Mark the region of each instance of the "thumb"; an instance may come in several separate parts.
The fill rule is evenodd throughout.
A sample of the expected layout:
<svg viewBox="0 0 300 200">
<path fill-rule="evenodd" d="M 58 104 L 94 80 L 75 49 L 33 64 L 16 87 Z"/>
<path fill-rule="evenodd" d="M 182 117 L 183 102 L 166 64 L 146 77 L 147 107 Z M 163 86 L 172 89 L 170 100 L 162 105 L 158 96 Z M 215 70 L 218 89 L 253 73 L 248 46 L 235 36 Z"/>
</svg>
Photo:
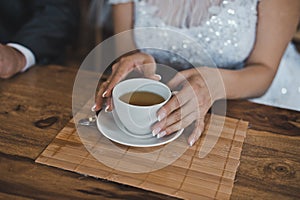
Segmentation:
<svg viewBox="0 0 300 200">
<path fill-rule="evenodd" d="M 155 74 L 150 77 L 148 77 L 148 78 L 158 81 L 160 81 L 162 77 L 158 74 Z"/>
<path fill-rule="evenodd" d="M 144 66 L 140 66 L 142 67 L 141 71 L 143 71 L 143 73 L 144 77 L 156 80 L 160 80 L 161 78 L 161 76 L 157 74 L 156 73 L 156 63 L 148 63 L 146 64 L 142 65 Z"/>
</svg>

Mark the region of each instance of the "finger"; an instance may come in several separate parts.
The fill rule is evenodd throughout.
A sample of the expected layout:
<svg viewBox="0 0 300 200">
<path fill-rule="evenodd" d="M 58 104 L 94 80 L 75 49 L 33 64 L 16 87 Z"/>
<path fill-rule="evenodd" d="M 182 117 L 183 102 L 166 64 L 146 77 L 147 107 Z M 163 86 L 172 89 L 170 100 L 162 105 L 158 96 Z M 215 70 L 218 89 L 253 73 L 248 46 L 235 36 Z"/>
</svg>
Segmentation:
<svg viewBox="0 0 300 200">
<path fill-rule="evenodd" d="M 112 67 L 113 72 L 112 77 L 113 78 L 119 74 L 121 75 L 125 73 L 126 71 L 126 75 L 132 71 L 134 69 L 136 69 L 138 71 L 142 72 L 142 71 L 144 64 L 150 63 L 155 63 L 153 57 L 147 54 L 141 53 L 136 53 L 131 55 L 123 57 L 115 64 Z"/>
<path fill-rule="evenodd" d="M 184 105 L 179 109 L 178 109 L 172 113 L 167 117 L 160 121 L 159 121 L 152 126 L 152 132 L 153 136 L 157 135 L 160 131 L 166 129 L 166 127 L 179 122 L 188 115 L 189 115 L 194 112 L 198 112 L 195 109 L 194 105 L 196 105 L 191 101 L 188 102 L 188 103 Z M 191 122 L 192 123 L 193 119 Z"/>
<path fill-rule="evenodd" d="M 112 90 L 115 86 L 118 83 L 122 80 L 129 74 L 132 69 L 133 68 L 132 63 L 125 61 L 124 60 L 121 64 L 120 62 L 114 64 L 113 67 L 113 74 L 110 76 L 109 83 L 107 86 L 107 87 L 103 94 L 103 97 L 110 97 L 112 92 Z"/>
<path fill-rule="evenodd" d="M 199 139 L 204 129 L 205 124 L 204 123 L 204 118 L 201 118 L 197 120 L 195 124 L 195 127 L 191 135 L 189 136 L 188 141 L 189 145 L 192 146 L 193 146 L 195 142 Z"/>
<path fill-rule="evenodd" d="M 115 86 L 118 83 L 122 80 L 132 71 L 136 68 L 141 70 L 143 71 L 145 76 L 148 77 L 154 77 L 156 80 L 160 76 L 156 76 L 155 73 L 156 68 L 155 61 L 153 57 L 147 54 L 141 53 L 137 53 L 132 55 L 124 57 L 119 60 L 119 62 L 115 63 L 112 67 L 113 72 L 111 77 L 109 81 L 110 81 L 110 83 L 107 87 L 107 89 L 104 93 L 103 97 L 110 97 L 111 95 L 112 90 Z"/>
<path fill-rule="evenodd" d="M 104 96 L 103 98 L 103 92 L 106 90 L 107 86 L 109 83 L 110 82 L 106 81 L 101 84 L 99 89 L 95 98 L 95 104 L 94 111 L 98 111 L 102 108 Z"/>
<path fill-rule="evenodd" d="M 161 80 L 161 76 L 157 74 L 155 74 L 156 70 L 156 63 L 154 58 L 150 55 L 142 53 L 141 52 L 138 56 L 138 58 L 135 66 L 135 70 L 136 70 L 144 75 L 144 77 L 155 80 Z"/>
<path fill-rule="evenodd" d="M 5 68 L 2 61 L 1 54 L 0 57 L 0 76 L 2 76 L 4 69 Z M 0 51 L 0 53 L 1 53 L 1 52 Z"/>
<path fill-rule="evenodd" d="M 154 80 L 159 81 L 162 79 L 161 75 L 157 74 L 155 74 L 150 77 L 149 78 Z"/>
<path fill-rule="evenodd" d="M 192 74 L 194 70 L 190 69 L 191 70 L 185 70 L 177 73 L 167 84 L 171 89 L 173 89 L 187 81 L 187 80 Z"/>
<path fill-rule="evenodd" d="M 187 81 L 186 84 L 182 89 L 181 91 L 177 92 L 173 96 L 157 113 L 157 114 L 159 121 L 160 121 L 169 115 L 180 107 L 187 103 L 190 99 L 194 98 L 194 93 L 192 89 L 189 85 Z"/>
<path fill-rule="evenodd" d="M 112 98 L 110 97 L 106 99 L 106 105 L 105 112 L 110 112 L 114 109 L 113 108 Z"/>
<path fill-rule="evenodd" d="M 157 138 L 160 138 L 164 136 L 169 135 L 183 128 L 185 128 L 191 124 L 195 119 L 197 115 L 195 112 L 193 112 L 182 119 L 182 120 L 175 123 L 162 130 L 157 134 Z"/>
<path fill-rule="evenodd" d="M 0 74 L 0 78 L 5 79 L 7 79 L 11 77 L 13 75 L 7 74 Z"/>
<path fill-rule="evenodd" d="M 144 77 L 148 78 L 152 78 L 151 79 L 156 77 L 155 75 L 156 69 L 156 65 L 155 61 L 151 59 L 147 59 L 143 64 L 144 65 L 139 65 L 135 68 L 141 69 L 139 70 L 143 73 Z"/>
</svg>

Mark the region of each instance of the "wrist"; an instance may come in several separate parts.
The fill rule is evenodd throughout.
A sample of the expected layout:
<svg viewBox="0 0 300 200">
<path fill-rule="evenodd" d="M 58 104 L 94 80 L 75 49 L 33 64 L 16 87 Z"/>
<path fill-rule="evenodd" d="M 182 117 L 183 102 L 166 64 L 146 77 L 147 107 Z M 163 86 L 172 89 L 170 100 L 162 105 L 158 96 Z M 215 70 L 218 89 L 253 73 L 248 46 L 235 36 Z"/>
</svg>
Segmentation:
<svg viewBox="0 0 300 200">
<path fill-rule="evenodd" d="M 29 68 L 34 65 L 36 61 L 35 62 L 35 57 L 32 51 L 24 46 L 21 45 L 16 43 L 8 43 L 7 46 L 9 46 L 13 48 L 18 53 L 17 56 L 21 58 L 20 55 L 20 54 L 22 55 L 22 59 L 20 65 L 22 65 L 20 71 L 23 72 L 27 70 Z M 25 59 L 25 63 L 24 61 Z"/>
<path fill-rule="evenodd" d="M 23 71 L 24 67 L 25 69 L 26 63 L 26 59 L 24 55 L 25 54 L 22 54 L 19 50 L 12 47 L 12 49 L 14 52 L 15 56 L 17 59 L 15 60 L 16 64 L 17 67 L 19 72 Z"/>
<path fill-rule="evenodd" d="M 241 91 L 237 88 L 240 88 L 240 86 L 238 85 L 243 84 L 238 80 L 240 77 L 239 72 L 240 71 L 236 70 L 220 69 L 220 73 L 222 77 L 225 90 L 225 94 L 226 94 L 224 98 L 229 99 L 238 99 L 242 98 Z"/>
<path fill-rule="evenodd" d="M 206 83 L 210 93 L 212 101 L 214 102 L 218 100 L 227 98 L 225 86 L 222 75 L 220 69 L 216 68 L 206 67 L 201 67 L 200 70 L 201 75 L 204 79 Z"/>
</svg>

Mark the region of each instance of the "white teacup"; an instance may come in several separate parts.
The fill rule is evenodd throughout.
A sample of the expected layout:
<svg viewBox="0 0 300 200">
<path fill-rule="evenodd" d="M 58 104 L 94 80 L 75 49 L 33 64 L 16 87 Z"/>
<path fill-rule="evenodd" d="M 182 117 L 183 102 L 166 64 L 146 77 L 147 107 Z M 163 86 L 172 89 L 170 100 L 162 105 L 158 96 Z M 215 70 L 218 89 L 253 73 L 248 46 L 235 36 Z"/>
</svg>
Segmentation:
<svg viewBox="0 0 300 200">
<path fill-rule="evenodd" d="M 125 80 L 119 83 L 114 87 L 112 95 L 114 108 L 113 111 L 113 116 L 116 123 L 121 130 L 124 130 L 124 128 L 133 135 L 138 137 L 142 137 L 151 134 L 151 127 L 157 120 L 157 112 L 170 98 L 172 94 L 169 88 L 164 84 L 160 82 L 149 79 L 141 78 L 135 78 L 131 79 Z M 123 95 L 134 92 L 142 92 L 148 92 L 156 94 L 163 98 L 161 102 L 151 105 L 134 105 L 124 101 L 119 98 L 124 97 Z M 146 100 L 152 99 L 151 97 Z"/>
</svg>

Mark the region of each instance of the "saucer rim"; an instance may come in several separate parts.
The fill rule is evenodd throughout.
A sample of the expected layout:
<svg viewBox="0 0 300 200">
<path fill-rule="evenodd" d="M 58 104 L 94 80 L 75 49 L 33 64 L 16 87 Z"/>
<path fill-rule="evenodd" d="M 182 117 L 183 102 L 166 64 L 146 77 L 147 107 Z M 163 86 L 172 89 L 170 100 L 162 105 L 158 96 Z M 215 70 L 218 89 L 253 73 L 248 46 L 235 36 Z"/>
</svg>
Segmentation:
<svg viewBox="0 0 300 200">
<path fill-rule="evenodd" d="M 132 147 L 155 147 L 164 145 L 169 143 L 175 140 L 183 134 L 184 129 L 182 129 L 166 137 L 171 137 L 165 141 L 159 142 L 160 139 L 157 139 L 157 142 L 153 143 L 146 144 L 142 144 L 126 142 L 115 139 L 117 138 L 111 137 L 114 134 L 108 134 L 104 132 L 102 127 L 105 126 L 105 125 L 101 123 L 101 117 L 105 116 L 106 115 L 112 115 L 112 113 L 103 111 L 100 111 L 97 117 L 97 118 L 96 122 L 98 131 L 104 136 L 108 139 L 119 144 Z M 137 140 L 146 139 L 144 138 L 133 137 L 122 131 L 117 125 L 112 116 L 112 123 L 114 123 L 116 128 L 117 129 L 129 138 L 133 138 Z"/>
</svg>

